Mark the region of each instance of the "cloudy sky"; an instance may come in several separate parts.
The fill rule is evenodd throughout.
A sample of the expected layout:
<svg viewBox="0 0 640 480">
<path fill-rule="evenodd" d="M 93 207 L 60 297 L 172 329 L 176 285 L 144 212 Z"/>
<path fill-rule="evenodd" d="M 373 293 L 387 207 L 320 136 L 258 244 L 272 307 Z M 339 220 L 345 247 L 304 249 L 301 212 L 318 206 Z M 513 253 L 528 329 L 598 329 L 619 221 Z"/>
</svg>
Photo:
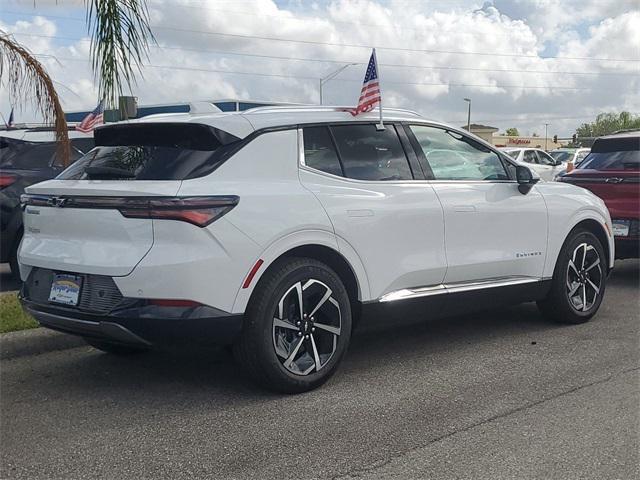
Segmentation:
<svg viewBox="0 0 640 480">
<path fill-rule="evenodd" d="M 148 0 L 152 26 L 158 45 L 151 48 L 150 57 L 132 94 L 137 96 L 141 105 L 223 98 L 254 99 L 318 104 L 318 79 L 349 63 L 355 63 L 324 86 L 324 104 L 352 105 L 357 99 L 371 47 L 376 47 L 385 105 L 415 109 L 427 117 L 459 125 L 467 123 L 465 97 L 472 98 L 472 121 L 502 128 L 517 126 L 523 134 L 544 133 L 544 123 L 550 123 L 549 135 L 570 136 L 578 125 L 593 118 L 598 112 L 627 110 L 640 115 L 640 0 L 397 0 Z M 83 2 L 59 0 L 1 0 L 0 29 L 11 33 L 41 59 L 56 83 L 66 111 L 93 109 L 98 98 L 88 60 L 89 45 Z M 12 102 L 4 85 L 0 91 L 0 112 L 7 116 Z M 16 121 L 38 121 L 29 107 L 17 112 Z"/>
</svg>

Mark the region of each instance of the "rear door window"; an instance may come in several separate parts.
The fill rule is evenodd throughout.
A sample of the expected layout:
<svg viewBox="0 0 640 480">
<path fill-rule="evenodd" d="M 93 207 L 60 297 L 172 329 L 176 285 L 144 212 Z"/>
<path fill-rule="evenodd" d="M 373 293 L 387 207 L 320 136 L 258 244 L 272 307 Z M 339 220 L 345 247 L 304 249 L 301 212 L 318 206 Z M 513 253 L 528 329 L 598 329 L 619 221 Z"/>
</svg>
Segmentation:
<svg viewBox="0 0 640 480">
<path fill-rule="evenodd" d="M 359 124 L 355 125 L 339 125 L 331 126 L 331 130 L 335 139 L 337 148 L 343 167 L 345 176 L 352 179 L 378 181 L 407 180 L 413 179 L 412 171 L 394 125 L 386 125 L 385 130 L 378 130 L 374 124 Z"/>
</svg>

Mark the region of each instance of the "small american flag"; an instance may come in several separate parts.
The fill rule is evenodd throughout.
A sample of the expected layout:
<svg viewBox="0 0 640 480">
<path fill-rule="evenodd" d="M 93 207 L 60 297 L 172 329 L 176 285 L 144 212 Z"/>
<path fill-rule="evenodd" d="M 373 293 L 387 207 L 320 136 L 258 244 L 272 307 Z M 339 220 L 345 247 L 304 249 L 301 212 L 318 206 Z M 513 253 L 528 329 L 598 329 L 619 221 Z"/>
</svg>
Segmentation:
<svg viewBox="0 0 640 480">
<path fill-rule="evenodd" d="M 361 113 L 368 112 L 372 110 L 374 106 L 381 103 L 381 93 L 379 84 L 378 71 L 375 52 L 375 48 L 371 55 L 366 72 L 357 107 L 348 111 L 354 116 L 355 116 Z"/>
<path fill-rule="evenodd" d="M 88 133 L 92 132 L 95 127 L 104 123 L 104 110 L 103 101 L 100 101 L 96 108 L 91 112 L 76 126 L 76 130 L 84 133 Z"/>
</svg>

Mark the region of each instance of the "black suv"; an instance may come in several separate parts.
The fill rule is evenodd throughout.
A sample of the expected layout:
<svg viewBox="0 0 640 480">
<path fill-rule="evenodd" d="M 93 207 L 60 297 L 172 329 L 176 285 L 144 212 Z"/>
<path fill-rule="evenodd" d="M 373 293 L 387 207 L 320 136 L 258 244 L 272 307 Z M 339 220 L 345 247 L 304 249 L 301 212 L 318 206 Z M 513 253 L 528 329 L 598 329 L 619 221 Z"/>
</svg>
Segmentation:
<svg viewBox="0 0 640 480">
<path fill-rule="evenodd" d="M 18 277 L 17 250 L 23 233 L 22 213 L 20 206 L 20 196 L 27 186 L 56 177 L 64 168 L 56 155 L 56 144 L 53 140 L 53 131 L 48 128 L 34 128 L 30 129 L 0 131 L 0 263 L 9 262 L 13 276 Z M 93 137 L 70 130 L 71 142 L 71 162 L 75 161 L 94 147 Z"/>
</svg>

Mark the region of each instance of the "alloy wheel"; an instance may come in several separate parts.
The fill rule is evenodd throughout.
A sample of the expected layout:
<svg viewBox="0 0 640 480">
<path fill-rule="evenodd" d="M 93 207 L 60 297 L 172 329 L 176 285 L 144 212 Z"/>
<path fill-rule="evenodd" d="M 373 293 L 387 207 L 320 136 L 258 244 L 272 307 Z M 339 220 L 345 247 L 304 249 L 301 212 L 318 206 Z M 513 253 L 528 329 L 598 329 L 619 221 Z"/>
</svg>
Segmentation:
<svg viewBox="0 0 640 480">
<path fill-rule="evenodd" d="M 332 290 L 324 283 L 316 279 L 310 279 L 296 283 L 287 290 L 280 300 L 274 314 L 272 332 L 274 350 L 282 365 L 290 372 L 297 375 L 307 375 L 319 371 L 326 366 L 336 351 L 341 331 L 341 314 L 338 301 L 334 298 Z"/>
<path fill-rule="evenodd" d="M 570 303 L 577 311 L 587 312 L 596 304 L 602 287 L 603 275 L 600 257 L 596 248 L 588 243 L 581 243 L 575 249 L 568 265 L 566 282 L 567 294 Z"/>
</svg>

